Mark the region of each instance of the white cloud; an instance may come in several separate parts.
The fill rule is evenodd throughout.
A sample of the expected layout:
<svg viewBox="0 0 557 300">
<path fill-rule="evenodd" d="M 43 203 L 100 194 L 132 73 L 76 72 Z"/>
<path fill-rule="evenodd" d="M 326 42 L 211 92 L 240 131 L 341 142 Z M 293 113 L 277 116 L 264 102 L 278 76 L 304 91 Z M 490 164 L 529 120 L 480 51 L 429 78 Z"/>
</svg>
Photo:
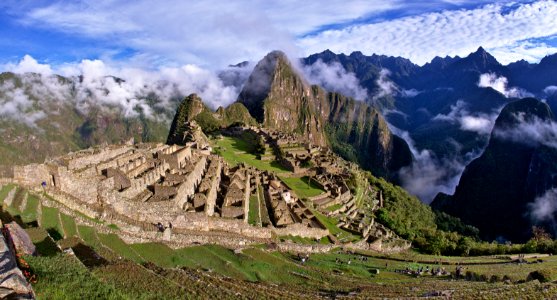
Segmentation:
<svg viewBox="0 0 557 300">
<path fill-rule="evenodd" d="M 311 83 L 319 85 L 329 91 L 334 91 L 353 98 L 357 100 L 365 100 L 367 97 L 367 89 L 362 88 L 359 81 L 356 77 L 354 73 L 348 73 L 340 63 L 334 62 L 330 64 L 326 64 L 320 59 L 311 65 L 303 66 L 302 69 L 306 79 Z"/>
<path fill-rule="evenodd" d="M 389 80 L 388 76 L 390 76 L 391 72 L 387 69 L 381 69 L 379 76 L 379 77 L 376 81 L 376 83 L 378 87 L 378 91 L 373 95 L 373 99 L 378 99 L 389 95 L 393 95 L 399 92 L 399 90 L 395 83 L 390 80 Z"/>
<path fill-rule="evenodd" d="M 5 70 L 16 73 L 26 73 L 28 72 L 49 75 L 53 73 L 51 68 L 49 65 L 37 63 L 39 62 L 29 55 L 25 55 L 21 61 L 17 64 L 11 63 L 6 64 L 4 67 Z"/>
<path fill-rule="evenodd" d="M 451 106 L 451 111 L 447 114 L 439 114 L 434 117 L 433 120 L 444 121 L 460 124 L 460 129 L 466 131 L 472 131 L 482 135 L 489 135 L 493 128 L 496 119 L 499 113 L 500 109 L 495 110 L 492 114 L 488 114 L 476 112 L 477 113 L 471 113 L 466 109 L 467 105 L 463 100 L 458 100 L 456 104 Z"/>
<path fill-rule="evenodd" d="M 408 90 L 404 89 L 400 91 L 400 96 L 404 98 L 411 98 L 415 97 L 421 93 L 423 92 L 415 89 L 410 89 Z"/>
<path fill-rule="evenodd" d="M 250 0 L 230 1 L 209 0 L 205 1 L 191 1 L 169 0 L 162 4 L 147 0 L 130 1 L 116 0 L 99 0 L 97 1 L 60 1 L 44 6 L 20 12 L 22 22 L 28 26 L 37 26 L 107 41 L 117 47 L 132 47 L 142 53 L 156 54 L 177 62 L 217 66 L 250 59 L 260 58 L 270 51 L 279 49 L 292 54 L 302 54 L 293 41 L 299 36 L 331 24 L 342 24 L 360 18 L 372 16 L 403 5 L 399 0 L 381 1 L 371 1 L 359 0 L 353 1 L 348 5 L 343 0 L 321 1 L 254 1 Z"/>
<path fill-rule="evenodd" d="M 532 97 L 534 95 L 522 89 L 515 87 L 508 87 L 508 82 L 507 78 L 503 76 L 499 76 L 494 73 L 484 73 L 486 74 L 481 74 L 478 83 L 478 87 L 482 87 L 484 88 L 488 87 L 492 88 L 502 94 L 508 98 L 515 98 Z"/>
<path fill-rule="evenodd" d="M 533 146 L 542 145 L 557 149 L 557 123 L 551 120 L 542 120 L 537 117 L 527 117 L 523 112 L 515 115 L 516 120 L 518 121 L 517 125 L 511 128 L 502 129 L 498 129 L 494 132 L 497 137 L 503 139 L 510 140 L 515 142 Z"/>
<path fill-rule="evenodd" d="M 549 96 L 551 96 L 557 94 L 557 86 L 548 86 L 544 89 L 544 93 Z"/>
<path fill-rule="evenodd" d="M 308 54 L 322 51 L 327 48 L 335 52 L 349 53 L 356 50 L 365 50 L 367 54 L 376 53 L 406 57 L 419 64 L 424 64 L 436 56 L 454 55 L 465 56 L 482 45 L 489 50 L 495 52 L 507 63 L 506 55 L 514 50 L 507 47 L 514 45 L 515 53 L 522 42 L 537 38 L 548 37 L 557 34 L 557 2 L 543 0 L 526 4 L 506 3 L 499 3 L 491 4 L 472 10 L 449 10 L 369 24 L 351 26 L 339 29 L 331 29 L 301 39 L 297 42 Z M 535 47 L 529 47 L 527 59 L 533 59 Z"/>
<path fill-rule="evenodd" d="M 55 105 L 70 104 L 85 113 L 93 106 L 120 112 L 125 117 L 135 117 L 141 113 L 150 118 L 167 121 L 169 115 L 173 115 L 174 107 L 173 100 L 191 93 L 197 93 L 209 107 L 215 109 L 219 106 L 226 106 L 236 100 L 247 70 L 251 70 L 250 66 L 230 68 L 226 70 L 231 77 L 235 72 L 239 74 L 233 84 L 225 84 L 216 73 L 191 64 L 178 67 L 165 67 L 155 70 L 145 70 L 136 68 L 112 66 L 100 60 L 87 60 L 74 64 L 66 64 L 53 71 L 50 65 L 40 64 L 27 54 L 20 62 L 7 64 L 9 69 L 19 74 L 22 83 L 22 87 L 16 87 L 12 80 L 7 80 L 0 88 L 0 115 L 36 128 L 36 122 L 47 115 L 40 109 L 49 109 L 48 103 Z M 52 72 L 59 73 L 74 80 L 71 84 L 61 81 Z M 42 74 L 31 74 L 30 71 Z M 156 97 L 152 98 L 153 93 Z"/>
<path fill-rule="evenodd" d="M 534 202 L 528 204 L 530 211 L 530 217 L 535 221 L 541 222 L 554 220 L 555 213 L 557 212 L 557 188 L 553 188 L 548 190 L 541 196 L 536 198 Z"/>
<path fill-rule="evenodd" d="M 481 151 L 473 151 L 461 157 L 440 159 L 435 156 L 432 151 L 425 149 L 419 150 L 415 147 L 414 142 L 407 132 L 399 129 L 391 125 L 388 125 L 392 132 L 405 140 L 409 146 L 414 158 L 414 162 L 410 166 L 402 168 L 399 172 L 399 174 L 403 187 L 412 194 L 417 196 L 420 200 L 426 203 L 430 203 L 439 192 L 449 194 L 453 194 L 466 165 L 479 155 Z M 453 140 L 448 141 L 457 149 L 462 146 Z"/>
<path fill-rule="evenodd" d="M 1 118 L 14 119 L 30 127 L 37 128 L 36 123 L 39 120 L 45 117 L 45 112 L 33 110 L 33 102 L 25 93 L 23 89 L 15 87 L 12 81 L 8 81 L 0 85 L 0 92 L 4 95 L 0 99 L 0 114 Z"/>
</svg>

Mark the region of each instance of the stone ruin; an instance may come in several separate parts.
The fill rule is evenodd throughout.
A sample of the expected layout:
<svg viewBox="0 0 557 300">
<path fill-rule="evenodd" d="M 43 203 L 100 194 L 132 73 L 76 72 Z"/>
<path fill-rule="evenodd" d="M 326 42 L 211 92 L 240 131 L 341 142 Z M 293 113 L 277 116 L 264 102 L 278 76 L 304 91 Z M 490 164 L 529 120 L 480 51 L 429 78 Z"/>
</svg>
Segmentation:
<svg viewBox="0 0 557 300">
<path fill-rule="evenodd" d="M 219 156 L 211 154 L 210 149 L 192 143 L 185 146 L 156 144 L 116 145 L 79 151 L 39 164 L 14 167 L 14 181 L 29 187 L 43 190 L 66 206 L 87 216 L 109 222 L 134 231 L 155 231 L 171 227 L 174 234 L 184 233 L 227 232 L 260 242 L 275 235 L 295 235 L 305 237 L 320 238 L 330 234 L 297 197 L 291 196 L 293 192 L 274 175 L 241 165 L 232 167 Z M 270 217 L 270 222 L 253 226 L 248 224 L 250 201 L 261 201 L 254 207 L 263 207 L 264 212 L 259 213 Z M 264 192 L 261 198 L 255 197 L 259 187 Z"/>
<path fill-rule="evenodd" d="M 222 134 L 242 137 L 247 131 L 251 138 L 264 147 L 260 160 L 276 160 L 292 172 L 294 176 L 304 176 L 325 192 L 303 200 L 284 182 L 273 173 L 244 165 L 233 166 L 214 154 L 206 139 L 188 135 L 188 140 L 183 146 L 145 143 L 104 146 L 78 151 L 38 164 L 13 167 L 14 182 L 47 193 L 64 207 L 105 223 L 118 224 L 120 237 L 129 242 L 163 242 L 173 247 L 179 247 L 201 243 L 213 243 L 236 248 L 247 244 L 268 243 L 278 236 L 298 236 L 317 240 L 327 236 L 332 242 L 348 243 L 331 234 L 313 211 L 338 219 L 337 227 L 364 238 L 353 247 L 377 247 L 384 240 L 400 240 L 394 233 L 374 220 L 373 213 L 382 206 L 382 194 L 368 186 L 362 195 L 355 195 L 346 184 L 359 168 L 335 155 L 328 149 L 305 143 L 295 136 L 253 127 L 230 127 Z M 362 197 L 372 200 L 362 204 Z"/>
</svg>

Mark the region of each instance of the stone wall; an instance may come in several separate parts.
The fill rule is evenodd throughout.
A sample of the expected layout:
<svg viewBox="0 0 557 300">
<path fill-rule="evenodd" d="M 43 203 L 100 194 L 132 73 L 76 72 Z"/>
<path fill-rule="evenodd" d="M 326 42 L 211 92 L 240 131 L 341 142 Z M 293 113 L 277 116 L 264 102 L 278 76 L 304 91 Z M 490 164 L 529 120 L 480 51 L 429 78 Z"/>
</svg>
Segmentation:
<svg viewBox="0 0 557 300">
<path fill-rule="evenodd" d="M 101 181 L 103 177 L 98 175 L 89 176 L 92 174 L 81 174 L 81 177 L 77 174 L 69 172 L 65 167 L 59 167 L 57 171 L 56 182 L 56 187 L 60 189 L 61 191 L 90 204 L 97 203 L 98 198 L 97 189 L 97 184 Z"/>
<path fill-rule="evenodd" d="M 300 223 L 294 223 L 285 227 L 279 228 L 275 228 L 274 231 L 278 236 L 288 236 L 286 235 L 299 236 L 305 238 L 312 238 L 317 240 L 329 235 L 329 231 L 326 229 L 314 228 L 308 227 Z"/>
<path fill-rule="evenodd" d="M 14 166 L 13 169 L 14 177 L 14 181 L 25 186 L 34 187 L 40 187 L 42 182 L 46 182 L 47 184 L 51 184 L 51 177 L 47 167 L 43 164 L 31 164 L 24 166 Z"/>
<path fill-rule="evenodd" d="M 139 152 L 135 152 L 134 150 L 130 150 L 130 151 L 124 153 L 115 158 L 115 159 L 105 162 L 96 165 L 97 173 L 102 176 L 102 171 L 107 169 L 112 168 L 118 169 L 125 165 L 131 161 L 135 160 L 144 155 L 143 153 Z"/>
<path fill-rule="evenodd" d="M 68 162 L 68 169 L 73 170 L 79 170 L 91 165 L 96 165 L 103 162 L 110 160 L 122 154 L 131 150 L 132 148 L 129 146 L 121 146 L 111 149 L 101 149 L 99 153 L 84 156 L 71 159 Z"/>
<path fill-rule="evenodd" d="M 171 168 L 176 169 L 183 168 L 187 161 L 191 159 L 192 155 L 191 147 L 184 147 L 179 150 L 175 144 L 169 148 L 172 149 L 178 149 L 173 152 L 169 153 L 165 153 L 166 151 L 160 152 L 156 157 L 167 162 L 168 162 Z"/>
<path fill-rule="evenodd" d="M 243 203 L 244 207 L 244 221 L 247 225 L 248 221 L 250 203 L 251 186 L 250 185 L 251 175 L 249 171 L 250 170 L 246 170 L 246 176 L 244 188 L 244 199 Z"/>
<path fill-rule="evenodd" d="M 97 205 L 93 205 L 85 203 L 74 197 L 65 193 L 54 188 L 47 188 L 46 191 L 48 195 L 49 195 L 57 201 L 72 210 L 77 211 L 88 217 L 95 219 L 100 218 L 101 214 L 101 210 Z"/>
<path fill-rule="evenodd" d="M 197 186 L 200 182 L 204 174 L 207 162 L 207 156 L 200 156 L 199 160 L 196 162 L 192 172 L 188 174 L 186 179 L 178 188 L 177 194 L 175 198 L 175 203 L 178 207 L 183 209 L 188 201 L 194 194 Z"/>
<path fill-rule="evenodd" d="M 211 182 L 211 186 L 209 190 L 206 195 L 207 197 L 206 203 L 206 207 L 205 211 L 208 216 L 213 216 L 214 214 L 219 185 L 221 180 L 222 163 L 220 159 L 221 158 L 214 156 L 211 161 L 211 164 L 216 164 L 215 170 L 211 172 L 212 177 Z M 211 169 L 211 166 L 208 168 Z"/>
<path fill-rule="evenodd" d="M 153 168 L 138 178 L 131 179 L 131 186 L 120 194 L 123 197 L 130 199 L 134 198 L 144 191 L 148 185 L 152 185 L 160 179 L 166 172 L 169 168 L 168 163 L 164 162 L 158 165 Z"/>
</svg>

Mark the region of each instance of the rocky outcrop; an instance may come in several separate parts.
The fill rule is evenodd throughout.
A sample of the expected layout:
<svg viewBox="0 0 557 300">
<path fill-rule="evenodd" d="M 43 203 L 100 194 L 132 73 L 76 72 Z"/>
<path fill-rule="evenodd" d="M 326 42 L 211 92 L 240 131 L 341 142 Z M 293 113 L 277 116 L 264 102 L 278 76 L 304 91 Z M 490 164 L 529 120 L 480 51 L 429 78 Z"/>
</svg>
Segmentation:
<svg viewBox="0 0 557 300">
<path fill-rule="evenodd" d="M 530 206 L 536 198 L 544 194 L 548 189 L 557 186 L 557 150 L 547 146 L 539 140 L 533 139 L 529 141 L 530 135 L 520 135 L 519 131 L 526 126 L 553 121 L 553 114 L 546 103 L 531 98 L 521 100 L 508 104 L 503 110 L 497 120 L 488 145 L 483 154 L 467 166 L 453 196 L 439 195 L 432 204 L 433 207 L 458 217 L 467 223 L 477 227 L 484 238 L 491 240 L 498 238 L 508 239 L 521 242 L 527 240 L 531 235 L 531 227 L 535 222 L 530 213 Z"/>
<path fill-rule="evenodd" d="M 376 109 L 366 104 L 336 93 L 330 93 L 317 86 L 310 86 L 295 70 L 284 53 L 275 50 L 269 54 L 258 63 L 239 96 L 238 102 L 244 104 L 254 118 L 266 128 L 301 135 L 308 141 L 316 145 L 328 146 L 345 158 L 361 163 L 366 169 L 370 169 L 377 175 L 385 177 L 392 177 L 398 169 L 411 163 L 412 158 L 409 148 L 403 140 L 395 136 L 390 132 L 384 119 Z"/>
<path fill-rule="evenodd" d="M 219 107 L 215 113 L 204 104 L 201 98 L 195 94 L 191 94 L 183 100 L 179 106 L 172 122 L 167 140 L 167 144 L 183 144 L 188 141 L 187 136 L 189 134 L 194 136 L 194 140 L 207 140 L 203 132 L 211 132 L 232 125 L 240 124 L 245 125 L 253 125 L 255 122 L 245 107 L 239 103 L 235 103 L 225 108 Z M 197 124 L 202 132 L 197 131 Z"/>
<path fill-rule="evenodd" d="M 5 238 L 3 234 L 0 234 L 0 299 L 34 299 L 34 293 L 31 286 L 27 281 L 22 272 L 18 267 L 16 258 L 13 249 L 10 245 L 10 241 Z"/>
<path fill-rule="evenodd" d="M 17 252 L 23 255 L 36 255 L 36 248 L 31 239 L 27 233 L 20 225 L 15 222 L 12 222 L 5 225 L 8 234 Z"/>
</svg>

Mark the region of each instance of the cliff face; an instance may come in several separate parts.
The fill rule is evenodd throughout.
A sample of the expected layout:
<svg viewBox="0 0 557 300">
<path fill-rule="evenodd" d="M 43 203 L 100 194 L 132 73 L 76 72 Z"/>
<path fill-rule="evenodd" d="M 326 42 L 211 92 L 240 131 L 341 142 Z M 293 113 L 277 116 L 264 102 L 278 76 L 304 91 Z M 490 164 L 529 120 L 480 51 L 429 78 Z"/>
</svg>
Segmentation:
<svg viewBox="0 0 557 300">
<path fill-rule="evenodd" d="M 433 207 L 459 217 L 464 221 L 479 228 L 484 238 L 491 239 L 501 237 L 515 241 L 526 241 L 531 235 L 530 229 L 533 223 L 529 213 L 529 207 L 532 202 L 550 188 L 557 185 L 557 151 L 538 142 L 531 142 L 511 137 L 509 134 L 515 134 L 520 126 L 536 121 L 547 122 L 553 120 L 553 115 L 548 105 L 535 99 L 530 98 L 521 100 L 508 104 L 503 110 L 497 120 L 488 145 L 483 154 L 467 166 L 456 189 L 454 196 L 438 196 L 432 204 Z"/>
<path fill-rule="evenodd" d="M 334 151 L 346 158 L 360 163 L 364 167 L 373 171 L 376 175 L 393 178 L 398 169 L 411 163 L 412 158 L 409 148 L 403 140 L 393 135 L 389 130 L 385 121 L 376 109 L 362 102 L 356 101 L 337 93 L 329 93 L 317 86 L 310 86 L 292 67 L 286 56 L 282 53 L 276 51 L 270 53 L 258 63 L 239 96 L 238 102 L 244 104 L 254 118 L 266 128 L 298 134 L 314 144 L 331 147 Z"/>
<path fill-rule="evenodd" d="M 275 51 L 269 54 L 258 63 L 253 71 L 239 96 L 238 101 L 246 106 L 253 117 L 266 128 L 299 134 L 315 144 L 325 146 L 327 142 L 323 130 L 323 124 L 315 105 L 318 100 L 312 92 L 311 88 L 293 69 L 285 54 L 281 52 Z"/>
</svg>

